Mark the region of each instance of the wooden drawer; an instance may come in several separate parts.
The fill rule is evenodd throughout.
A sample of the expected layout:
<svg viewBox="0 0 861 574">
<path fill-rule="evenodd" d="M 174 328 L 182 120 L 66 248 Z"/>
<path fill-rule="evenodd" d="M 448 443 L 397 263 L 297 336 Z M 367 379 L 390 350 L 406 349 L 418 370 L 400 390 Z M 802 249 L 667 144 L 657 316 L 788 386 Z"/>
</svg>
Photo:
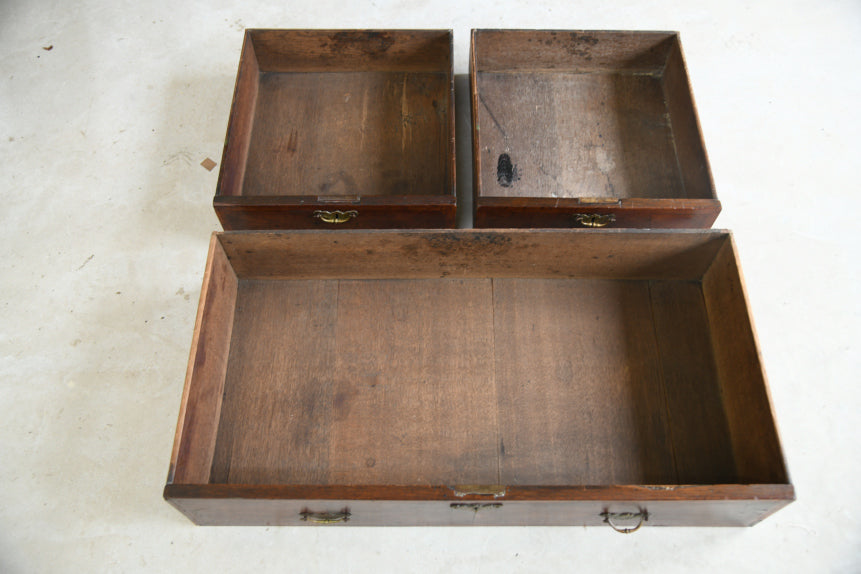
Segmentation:
<svg viewBox="0 0 861 574">
<path fill-rule="evenodd" d="M 214 207 L 225 230 L 327 227 L 339 228 L 455 227 L 455 189 L 452 33 L 446 30 L 406 31 L 247 30 L 245 34 Z M 327 217 L 314 213 L 337 210 L 346 215 Z"/>
<path fill-rule="evenodd" d="M 710 227 L 720 212 L 677 32 L 651 32 L 473 30 L 470 63 L 474 164 L 474 221 L 476 227 Z"/>
<path fill-rule="evenodd" d="M 165 498 L 198 524 L 513 525 L 615 525 L 620 529 L 665 525 L 751 525 L 793 500 L 730 233 L 720 231 L 525 230 L 225 232 L 212 235 Z"/>
</svg>

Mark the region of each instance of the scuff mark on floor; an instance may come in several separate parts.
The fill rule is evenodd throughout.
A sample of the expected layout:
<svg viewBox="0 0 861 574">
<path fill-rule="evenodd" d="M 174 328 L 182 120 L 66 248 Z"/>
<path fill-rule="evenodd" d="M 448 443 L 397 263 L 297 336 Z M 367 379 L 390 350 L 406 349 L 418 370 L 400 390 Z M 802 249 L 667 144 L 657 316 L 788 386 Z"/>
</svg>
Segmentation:
<svg viewBox="0 0 861 574">
<path fill-rule="evenodd" d="M 82 264 L 82 265 L 77 268 L 77 271 L 80 271 L 85 266 L 94 258 L 94 254 L 91 254 Z"/>
</svg>

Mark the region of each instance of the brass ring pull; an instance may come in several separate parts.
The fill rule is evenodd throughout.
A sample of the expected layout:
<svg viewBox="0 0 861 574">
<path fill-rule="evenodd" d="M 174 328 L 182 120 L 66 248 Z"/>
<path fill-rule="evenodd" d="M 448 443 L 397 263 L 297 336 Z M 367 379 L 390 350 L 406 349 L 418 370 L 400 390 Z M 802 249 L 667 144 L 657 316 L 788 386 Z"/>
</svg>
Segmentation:
<svg viewBox="0 0 861 574">
<path fill-rule="evenodd" d="M 603 522 L 607 524 L 617 532 L 624 534 L 629 534 L 635 532 L 641 528 L 644 522 L 648 520 L 648 513 L 645 509 L 637 513 L 628 512 L 618 513 L 612 513 L 605 511 L 599 515 L 605 518 Z M 634 518 L 639 518 L 637 525 L 635 527 L 629 528 L 620 527 L 613 523 L 613 519 L 620 520 L 630 520 Z"/>
<path fill-rule="evenodd" d="M 337 210 L 333 211 L 317 210 L 312 213 L 314 218 L 318 219 L 326 223 L 335 224 L 345 223 L 346 222 L 357 217 L 359 213 L 355 210 L 343 211 Z"/>
<path fill-rule="evenodd" d="M 321 524 L 327 524 L 343 522 L 348 522 L 352 514 L 346 509 L 340 512 L 312 512 L 305 510 L 300 513 L 301 519 L 303 521 L 308 521 Z"/>
<path fill-rule="evenodd" d="M 575 218 L 577 222 L 578 222 L 585 227 L 596 228 L 603 227 L 611 223 L 616 221 L 615 214 L 578 214 Z"/>
<path fill-rule="evenodd" d="M 501 503 L 451 503 L 450 506 L 452 509 L 456 509 L 469 510 L 477 513 L 482 510 L 487 509 L 499 509 L 504 505 Z"/>
</svg>

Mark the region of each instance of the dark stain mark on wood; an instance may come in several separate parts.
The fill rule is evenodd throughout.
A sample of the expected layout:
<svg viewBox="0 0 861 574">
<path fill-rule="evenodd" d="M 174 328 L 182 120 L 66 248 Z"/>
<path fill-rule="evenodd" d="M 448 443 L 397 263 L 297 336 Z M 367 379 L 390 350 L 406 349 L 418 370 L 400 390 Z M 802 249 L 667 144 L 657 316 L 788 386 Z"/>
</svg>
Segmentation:
<svg viewBox="0 0 861 574">
<path fill-rule="evenodd" d="M 328 181 L 321 184 L 319 188 L 321 193 L 326 194 L 340 188 L 349 193 L 358 195 L 356 191 L 357 189 L 357 185 L 355 179 L 349 174 L 344 171 L 340 171 Z"/>
<path fill-rule="evenodd" d="M 362 32 L 344 31 L 335 33 L 331 37 L 333 51 L 339 53 L 346 51 L 351 51 L 358 50 L 363 54 L 373 58 L 378 58 L 385 54 L 394 43 L 395 39 L 387 32 L 366 31 Z"/>
<path fill-rule="evenodd" d="M 297 148 L 298 140 L 298 136 L 296 130 L 292 129 L 289 136 L 286 147 L 286 153 L 291 155 L 296 152 Z"/>
<path fill-rule="evenodd" d="M 516 165 L 512 163 L 510 156 L 504 153 L 499 156 L 497 164 L 497 180 L 500 186 L 505 187 L 510 187 L 515 181 L 519 180 L 519 173 Z"/>
<path fill-rule="evenodd" d="M 566 43 L 565 48 L 568 53 L 574 56 L 581 57 L 588 61 L 592 60 L 591 50 L 599 41 L 596 37 L 589 35 L 575 33 L 571 33 Z"/>
<path fill-rule="evenodd" d="M 609 174 L 604 173 L 607 180 L 607 183 L 605 187 L 606 191 L 608 192 L 611 197 L 613 197 L 616 195 L 616 191 L 615 187 L 610 178 Z"/>
<path fill-rule="evenodd" d="M 499 131 L 502 134 L 503 138 L 508 138 L 504 130 L 501 125 L 496 118 L 481 94 L 479 94 L 479 99 L 482 104 L 489 115 L 495 126 Z"/>
<path fill-rule="evenodd" d="M 571 55 L 589 61 L 593 60 L 591 51 L 594 46 L 598 44 L 599 39 L 592 35 L 573 32 L 565 35 L 561 38 L 555 33 L 551 33 L 550 36 L 543 40 L 544 44 L 549 47 L 559 42 L 562 48 Z"/>
<path fill-rule="evenodd" d="M 483 233 L 478 233 L 467 236 L 460 234 L 443 233 L 445 234 L 434 234 L 427 237 L 427 243 L 432 248 L 443 258 L 466 250 L 475 252 L 483 256 L 490 255 L 500 255 L 508 251 L 511 247 L 511 238 L 497 234 Z"/>
</svg>

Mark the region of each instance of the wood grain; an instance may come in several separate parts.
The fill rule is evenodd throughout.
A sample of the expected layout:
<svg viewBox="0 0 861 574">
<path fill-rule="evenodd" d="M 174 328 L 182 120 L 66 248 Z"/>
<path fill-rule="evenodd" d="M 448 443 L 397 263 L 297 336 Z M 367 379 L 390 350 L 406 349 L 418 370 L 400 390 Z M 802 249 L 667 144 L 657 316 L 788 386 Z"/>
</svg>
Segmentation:
<svg viewBox="0 0 861 574">
<path fill-rule="evenodd" d="M 492 483 L 497 481 L 495 395 L 492 374 L 492 326 L 488 280 L 432 281 L 250 281 L 240 282 L 236 320 L 212 482 L 244 484 L 387 484 Z M 480 409 L 474 416 L 463 416 L 470 409 Z"/>
<path fill-rule="evenodd" d="M 228 232 L 218 236 L 238 276 L 242 278 L 338 278 L 342 279 L 508 277 L 543 278 L 579 277 L 617 279 L 696 279 L 702 276 L 717 251 L 727 239 L 727 232 L 713 231 L 644 232 L 633 230 L 505 230 L 341 231 L 337 233 L 314 231 L 289 231 L 262 233 Z"/>
<path fill-rule="evenodd" d="M 437 195 L 447 190 L 449 133 L 447 121 L 449 77 L 445 73 L 356 72 L 264 73 L 260 75 L 256 111 L 242 192 L 244 196 L 266 195 L 291 196 Z"/>
<path fill-rule="evenodd" d="M 257 101 L 260 72 L 250 33 L 246 31 L 242 48 L 233 97 L 217 185 L 216 195 L 229 196 L 237 196 L 241 194 Z"/>
<path fill-rule="evenodd" d="M 236 276 L 217 237 L 214 233 L 211 240 L 196 321 L 172 456 L 168 481 L 179 483 L 207 483 L 214 454 L 215 440 L 220 417 L 225 376 L 227 370 L 238 284 Z"/>
<path fill-rule="evenodd" d="M 340 281 L 337 340 L 332 372 L 335 390 L 331 427 L 329 482 L 336 484 L 493 484 L 498 482 L 496 392 L 493 375 L 493 325 L 489 279 L 433 280 Z"/>
<path fill-rule="evenodd" d="M 271 282 L 242 280 L 239 286 L 233 339 L 225 384 L 224 400 L 211 481 L 257 484 L 278 483 L 318 483 L 325 480 L 328 469 L 328 421 L 331 415 L 332 392 L 331 363 L 334 347 L 337 281 L 299 281 Z"/>
<path fill-rule="evenodd" d="M 452 32 L 448 30 L 320 30 L 250 29 L 246 33 L 252 41 L 263 72 L 343 72 L 354 71 L 358 68 L 374 71 L 428 72 L 448 72 L 451 68 L 451 54 Z"/>
<path fill-rule="evenodd" d="M 701 283 L 692 281 L 650 281 L 649 286 L 655 335 L 661 366 L 660 376 L 666 392 L 667 412 L 679 484 L 707 484 L 736 482 L 735 466 L 721 390 L 713 357 L 710 322 L 705 307 Z"/>
<path fill-rule="evenodd" d="M 768 392 L 768 387 L 762 365 L 735 247 L 730 236 L 702 280 L 705 304 L 710 320 L 717 376 L 720 380 L 725 410 L 734 453 L 739 481 L 753 483 L 772 482 L 776 483 L 789 482 Z"/>
<path fill-rule="evenodd" d="M 672 32 L 569 30 L 483 30 L 472 30 L 473 43 L 478 49 L 477 55 L 482 70 L 494 72 L 502 71 L 543 70 L 564 72 L 605 71 L 609 69 L 647 74 L 659 73 L 665 65 L 668 51 L 678 35 Z"/>
<path fill-rule="evenodd" d="M 737 501 L 765 501 L 792 500 L 795 493 L 791 484 L 726 484 L 704 485 L 552 485 L 548 486 L 520 485 L 506 487 L 504 496 L 469 495 L 459 496 L 455 488 L 449 485 L 419 486 L 391 485 L 244 485 L 222 484 L 167 484 L 164 490 L 165 496 L 172 498 L 193 498 L 263 500 L 279 499 L 397 501 L 449 501 L 486 502 L 496 500 L 511 502 L 538 501 L 595 501 L 610 500 L 622 502 L 639 502 L 684 501 L 702 502 L 726 500 Z"/>
<path fill-rule="evenodd" d="M 678 483 L 670 442 L 647 283 L 628 281 L 494 279 L 494 333 L 496 341 L 496 374 L 499 393 L 501 484 L 669 484 Z"/>
<path fill-rule="evenodd" d="M 692 91 L 680 42 L 675 42 L 670 49 L 663 75 L 663 85 L 668 114 L 671 119 L 675 150 L 687 198 L 716 198 L 714 184 L 704 143 Z"/>
<path fill-rule="evenodd" d="M 673 136 L 664 98 L 661 77 L 643 74 L 601 73 L 550 73 L 521 71 L 477 74 L 479 106 L 476 120 L 480 126 L 481 194 L 496 197 L 533 197 L 558 198 L 579 197 L 638 198 L 686 197 L 673 143 Z M 499 157 L 505 153 L 517 170 L 516 179 L 510 181 L 499 178 Z"/>
</svg>

